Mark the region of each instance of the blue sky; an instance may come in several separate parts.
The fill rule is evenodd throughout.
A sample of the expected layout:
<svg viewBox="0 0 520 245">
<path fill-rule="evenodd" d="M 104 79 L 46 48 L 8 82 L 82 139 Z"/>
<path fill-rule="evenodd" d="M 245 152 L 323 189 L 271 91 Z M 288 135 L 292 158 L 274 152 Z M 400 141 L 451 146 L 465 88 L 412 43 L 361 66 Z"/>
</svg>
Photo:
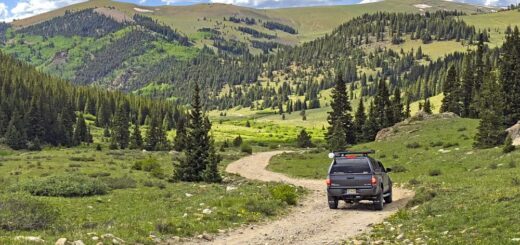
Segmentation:
<svg viewBox="0 0 520 245">
<path fill-rule="evenodd" d="M 380 0 L 121 0 L 119 1 L 135 3 L 142 5 L 154 6 L 161 5 L 186 5 L 200 3 L 224 3 L 259 8 L 268 8 L 291 7 L 319 5 L 355 4 L 379 1 Z M 43 13 L 54 9 L 81 2 L 86 0 L 0 0 L 0 21 L 9 21 L 13 19 L 20 19 Z M 505 6 L 513 3 L 517 3 L 520 0 L 457 0 L 457 1 L 484 5 L 497 6 Z"/>
</svg>

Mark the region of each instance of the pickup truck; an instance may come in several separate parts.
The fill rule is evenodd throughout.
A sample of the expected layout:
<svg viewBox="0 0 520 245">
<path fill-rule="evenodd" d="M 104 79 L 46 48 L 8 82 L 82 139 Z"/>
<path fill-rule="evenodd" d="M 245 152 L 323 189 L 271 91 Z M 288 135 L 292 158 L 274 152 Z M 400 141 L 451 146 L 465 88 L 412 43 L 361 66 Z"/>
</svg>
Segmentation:
<svg viewBox="0 0 520 245">
<path fill-rule="evenodd" d="M 382 210 L 384 203 L 392 203 L 392 182 L 388 174 L 392 170 L 389 168 L 385 168 L 382 163 L 368 156 L 375 151 L 369 151 L 351 152 L 347 151 L 345 152 L 334 152 L 329 154 L 329 157 L 333 159 L 328 172 L 328 176 L 326 181 L 327 187 L 329 209 L 337 209 L 340 200 L 350 203 L 358 202 L 362 200 L 367 200 L 372 201 L 375 210 Z"/>
</svg>

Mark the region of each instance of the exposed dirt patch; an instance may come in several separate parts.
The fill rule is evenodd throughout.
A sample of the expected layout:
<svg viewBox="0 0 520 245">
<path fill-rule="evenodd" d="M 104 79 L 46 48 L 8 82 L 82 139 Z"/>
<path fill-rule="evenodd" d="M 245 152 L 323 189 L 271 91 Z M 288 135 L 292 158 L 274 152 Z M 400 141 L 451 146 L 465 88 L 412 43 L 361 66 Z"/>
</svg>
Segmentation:
<svg viewBox="0 0 520 245">
<path fill-rule="evenodd" d="M 100 8 L 96 8 L 94 11 L 98 13 L 112 18 L 118 22 L 122 23 L 125 22 L 133 22 L 133 18 L 129 17 L 124 13 L 118 10 L 109 8 L 101 7 Z"/>
<path fill-rule="evenodd" d="M 273 221 L 257 225 L 240 228 L 229 233 L 218 236 L 210 241 L 203 239 L 190 241 L 185 244 L 198 244 L 202 243 L 219 244 L 339 244 L 345 240 L 368 230 L 374 223 L 379 223 L 405 205 L 414 196 L 412 191 L 394 187 L 394 203 L 385 206 L 384 211 L 373 211 L 370 204 L 343 205 L 337 210 L 330 210 L 327 205 L 326 190 L 324 181 L 318 180 L 299 179 L 291 178 L 282 174 L 271 172 L 265 169 L 269 163 L 272 156 L 282 153 L 282 151 L 275 151 L 255 154 L 241 159 L 228 165 L 226 172 L 238 174 L 249 179 L 265 181 L 277 181 L 302 186 L 310 190 L 310 194 L 300 202 L 298 206 L 292 209 L 289 214 Z"/>
</svg>

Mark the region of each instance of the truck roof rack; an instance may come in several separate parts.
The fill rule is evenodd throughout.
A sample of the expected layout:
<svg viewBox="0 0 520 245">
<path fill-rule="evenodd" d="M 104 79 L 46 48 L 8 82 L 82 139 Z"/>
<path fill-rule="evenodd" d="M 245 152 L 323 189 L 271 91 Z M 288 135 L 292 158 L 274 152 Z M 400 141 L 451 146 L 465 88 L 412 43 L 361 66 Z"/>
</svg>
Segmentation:
<svg viewBox="0 0 520 245">
<path fill-rule="evenodd" d="M 332 153 L 334 153 L 334 157 L 343 157 L 349 155 L 359 155 L 368 156 L 368 154 L 374 154 L 375 152 L 375 150 L 363 150 L 361 151 L 337 151 Z"/>
</svg>

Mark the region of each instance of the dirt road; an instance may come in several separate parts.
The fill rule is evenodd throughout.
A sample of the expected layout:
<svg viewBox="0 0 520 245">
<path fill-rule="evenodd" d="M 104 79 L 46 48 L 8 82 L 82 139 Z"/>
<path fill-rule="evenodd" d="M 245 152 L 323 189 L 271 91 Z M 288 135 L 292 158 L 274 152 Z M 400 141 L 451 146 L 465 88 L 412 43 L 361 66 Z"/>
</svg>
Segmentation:
<svg viewBox="0 0 520 245">
<path fill-rule="evenodd" d="M 379 223 L 405 205 L 414 194 L 410 191 L 393 187 L 394 203 L 385 206 L 383 211 L 373 211 L 370 204 L 347 205 L 341 204 L 338 210 L 329 210 L 327 203 L 325 184 L 324 180 L 310 180 L 293 178 L 266 170 L 269 161 L 272 156 L 282 153 L 282 151 L 274 151 L 255 154 L 241 159 L 228 165 L 226 172 L 238 174 L 246 178 L 264 181 L 278 181 L 304 187 L 312 191 L 307 197 L 300 201 L 299 206 L 292 209 L 289 214 L 279 219 L 254 226 L 241 228 L 215 238 L 210 244 L 338 244 L 351 237 L 370 229 L 371 224 Z"/>
</svg>

